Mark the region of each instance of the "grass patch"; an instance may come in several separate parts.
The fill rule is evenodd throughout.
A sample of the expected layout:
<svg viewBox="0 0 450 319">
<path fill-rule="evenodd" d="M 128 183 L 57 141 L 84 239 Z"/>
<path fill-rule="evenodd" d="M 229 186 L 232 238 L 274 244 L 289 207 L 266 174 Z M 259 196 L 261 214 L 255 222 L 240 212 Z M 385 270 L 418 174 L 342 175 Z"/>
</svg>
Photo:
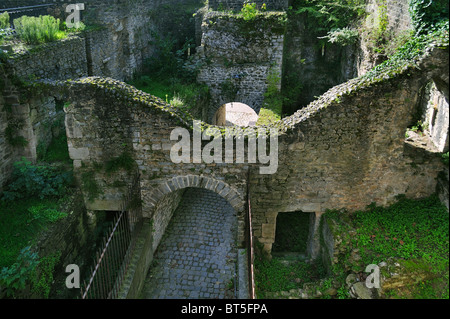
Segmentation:
<svg viewBox="0 0 450 319">
<path fill-rule="evenodd" d="M 342 236 L 343 241 L 342 245 L 347 251 L 341 254 L 340 261 L 333 270 L 334 274 L 345 274 L 348 266 L 355 272 L 364 271 L 364 267 L 370 264 L 377 264 L 390 258 L 402 260 L 412 268 L 407 271 L 414 271 L 418 267 L 426 267 L 435 279 L 429 280 L 413 287 L 405 287 L 391 294 L 413 299 L 421 299 L 425 294 L 429 296 L 438 296 L 438 298 L 448 298 L 449 294 L 449 215 L 445 207 L 439 200 L 437 194 L 427 198 L 416 200 L 407 199 L 403 196 L 398 197 L 398 202 L 388 207 L 379 207 L 374 204 L 369 205 L 366 210 L 349 214 L 336 211 L 326 212 L 326 218 L 335 219 L 339 225 L 335 231 Z M 354 249 L 358 249 L 361 260 L 356 265 L 346 265 L 348 261 L 345 256 Z M 342 223 L 343 218 L 347 219 L 349 228 Z M 408 288 L 409 294 L 404 293 Z"/>
<path fill-rule="evenodd" d="M 48 198 L 43 200 L 36 198 L 30 198 L 28 199 L 11 202 L 0 202 L 0 268 L 11 266 L 16 260 L 20 252 L 23 248 L 32 244 L 37 234 L 43 230 L 53 222 L 64 216 L 59 210 L 59 202 Z"/>
<path fill-rule="evenodd" d="M 281 78 L 278 72 L 272 70 L 269 72 L 267 82 L 268 80 L 268 85 L 267 90 L 264 94 L 264 104 L 260 111 L 258 120 L 256 124 L 264 126 L 270 126 L 281 119 L 282 113 L 283 102 L 285 98 L 278 88 L 281 82 Z"/>
<path fill-rule="evenodd" d="M 276 109 L 278 110 L 274 110 L 264 107 L 262 107 L 258 115 L 259 116 L 256 125 L 265 126 L 270 126 L 281 119 L 281 108 Z"/>
<path fill-rule="evenodd" d="M 449 247 L 449 216 L 445 208 L 436 196 L 420 200 L 411 200 L 401 197 L 398 202 L 387 208 L 371 205 L 368 211 L 355 213 L 352 217 L 357 233 L 352 243 L 361 248 L 362 258 L 369 262 L 378 263 L 389 257 L 397 257 L 405 259 L 423 258 L 431 265 L 436 272 L 448 271 Z"/>
<path fill-rule="evenodd" d="M 261 256 L 256 256 L 255 261 L 255 279 L 256 291 L 258 299 L 263 299 L 267 297 L 269 292 L 270 293 L 302 288 L 305 283 L 316 281 L 324 277 L 326 273 L 324 269 L 320 263 L 316 263 L 310 264 L 302 261 L 298 261 L 286 263 L 281 258 L 273 258 L 269 260 Z"/>
<path fill-rule="evenodd" d="M 41 160 L 47 162 L 70 162 L 71 160 L 69 154 L 67 142 L 67 138 L 65 134 L 61 134 L 60 136 L 52 139 L 52 141 L 45 152 L 42 156 Z"/>
<path fill-rule="evenodd" d="M 187 111 L 196 118 L 201 118 L 202 102 L 207 100 L 209 97 L 209 88 L 205 85 L 199 84 L 195 82 L 185 81 L 180 79 L 161 76 L 155 76 L 141 75 L 128 83 L 132 85 L 138 89 L 162 99 L 173 106 Z"/>
</svg>

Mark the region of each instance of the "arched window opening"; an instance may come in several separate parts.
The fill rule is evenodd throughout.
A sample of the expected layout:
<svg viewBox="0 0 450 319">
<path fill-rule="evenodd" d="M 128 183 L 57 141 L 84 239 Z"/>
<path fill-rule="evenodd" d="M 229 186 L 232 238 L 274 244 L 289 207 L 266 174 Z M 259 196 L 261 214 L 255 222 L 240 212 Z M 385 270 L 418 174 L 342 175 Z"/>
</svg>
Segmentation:
<svg viewBox="0 0 450 319">
<path fill-rule="evenodd" d="M 233 102 L 222 105 L 218 110 L 215 115 L 213 120 L 213 124 L 219 126 L 237 126 L 244 127 L 255 126 L 258 119 L 258 114 L 249 106 L 243 103 L 237 102 Z"/>
</svg>

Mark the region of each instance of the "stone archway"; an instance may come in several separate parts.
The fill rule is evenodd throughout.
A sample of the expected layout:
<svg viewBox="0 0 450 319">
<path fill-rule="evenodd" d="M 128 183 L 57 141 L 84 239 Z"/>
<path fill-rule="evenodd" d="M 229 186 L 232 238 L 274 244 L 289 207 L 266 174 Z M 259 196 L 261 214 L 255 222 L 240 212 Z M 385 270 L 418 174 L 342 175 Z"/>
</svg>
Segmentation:
<svg viewBox="0 0 450 319">
<path fill-rule="evenodd" d="M 249 106 L 243 103 L 237 102 L 232 102 L 223 105 L 218 109 L 213 119 L 212 125 L 223 126 L 237 126 L 244 127 L 255 126 L 258 119 L 258 114 Z"/>
<path fill-rule="evenodd" d="M 154 252 L 172 216 L 173 211 L 176 209 L 183 195 L 184 191 L 188 188 L 197 188 L 212 191 L 229 203 L 236 213 L 238 226 L 237 229 L 237 241 L 241 244 L 245 242 L 245 194 L 241 193 L 233 187 L 222 181 L 211 177 L 194 175 L 189 175 L 185 176 L 179 176 L 157 181 L 152 187 L 146 188 L 141 188 L 141 194 L 143 202 L 143 217 L 151 220 L 155 227 L 160 231 L 154 234 L 153 245 Z"/>
</svg>

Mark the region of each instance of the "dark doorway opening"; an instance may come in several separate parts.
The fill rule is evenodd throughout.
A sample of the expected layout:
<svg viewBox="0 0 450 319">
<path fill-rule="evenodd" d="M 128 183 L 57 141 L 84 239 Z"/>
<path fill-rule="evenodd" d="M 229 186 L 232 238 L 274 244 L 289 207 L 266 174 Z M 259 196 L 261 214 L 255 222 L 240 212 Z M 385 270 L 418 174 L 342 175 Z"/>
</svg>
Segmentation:
<svg viewBox="0 0 450 319">
<path fill-rule="evenodd" d="M 299 211 L 297 212 L 291 212 L 279 213 L 277 217 L 276 224 L 275 242 L 272 247 L 272 254 L 280 256 L 292 256 L 305 257 L 307 253 L 307 248 L 309 236 L 310 228 L 311 213 L 307 213 Z"/>
</svg>

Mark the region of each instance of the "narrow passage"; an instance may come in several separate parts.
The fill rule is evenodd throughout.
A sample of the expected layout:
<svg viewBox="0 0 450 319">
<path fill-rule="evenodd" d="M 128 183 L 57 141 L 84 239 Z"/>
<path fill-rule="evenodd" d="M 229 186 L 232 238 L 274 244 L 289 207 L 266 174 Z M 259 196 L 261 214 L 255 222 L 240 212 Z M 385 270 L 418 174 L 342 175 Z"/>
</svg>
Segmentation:
<svg viewBox="0 0 450 319">
<path fill-rule="evenodd" d="M 236 239 L 237 220 L 235 211 L 227 201 L 218 195 L 211 191 L 198 188 L 191 188 L 186 191 L 180 204 L 170 222 L 155 255 L 154 260 L 147 276 L 141 298 L 149 299 L 215 299 L 234 298 L 235 263 L 237 258 Z"/>
</svg>

